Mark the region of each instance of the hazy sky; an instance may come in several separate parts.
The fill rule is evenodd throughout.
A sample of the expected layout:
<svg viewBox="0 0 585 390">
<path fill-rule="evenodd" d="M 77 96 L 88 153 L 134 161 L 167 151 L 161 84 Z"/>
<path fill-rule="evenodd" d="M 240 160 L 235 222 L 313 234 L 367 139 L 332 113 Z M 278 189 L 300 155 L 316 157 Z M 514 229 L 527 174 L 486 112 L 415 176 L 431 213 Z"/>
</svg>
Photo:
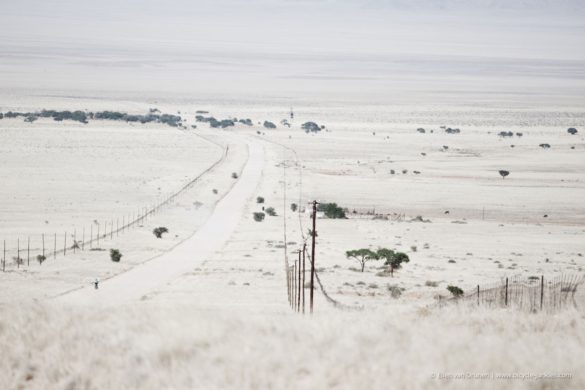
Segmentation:
<svg viewBox="0 0 585 390">
<path fill-rule="evenodd" d="M 190 92 L 197 91 L 223 93 L 253 89 L 258 93 L 310 93 L 324 90 L 379 94 L 388 89 L 446 89 L 469 88 L 476 90 L 491 80 L 506 86 L 533 88 L 535 79 L 544 87 L 554 86 L 578 90 L 582 87 L 585 56 L 585 16 L 583 0 L 388 0 L 254 0 L 250 1 L 126 0 L 85 1 L 81 0 L 20 0 L 3 4 L 0 16 L 0 81 L 5 87 L 51 89 L 92 88 Z"/>
</svg>

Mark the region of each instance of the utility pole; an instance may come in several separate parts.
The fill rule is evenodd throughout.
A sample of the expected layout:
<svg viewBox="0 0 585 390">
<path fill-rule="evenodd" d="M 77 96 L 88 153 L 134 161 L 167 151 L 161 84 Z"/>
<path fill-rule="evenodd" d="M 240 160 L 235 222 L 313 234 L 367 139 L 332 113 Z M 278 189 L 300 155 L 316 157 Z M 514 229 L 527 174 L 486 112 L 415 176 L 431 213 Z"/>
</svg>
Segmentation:
<svg viewBox="0 0 585 390">
<path fill-rule="evenodd" d="M 313 313 L 314 299 L 314 287 L 315 265 L 315 255 L 316 233 L 316 223 L 317 201 L 315 200 L 311 203 L 313 203 L 312 224 L 312 239 L 311 262 L 311 266 L 310 289 L 310 310 L 311 314 Z"/>
<path fill-rule="evenodd" d="M 301 298 L 302 285 L 301 280 L 301 252 L 299 249 L 298 256 L 298 285 L 297 304 L 297 311 L 300 312 Z"/>
<path fill-rule="evenodd" d="M 303 315 L 305 312 L 305 287 L 304 289 L 305 283 L 305 259 L 306 247 L 306 243 L 303 244 L 302 264 L 302 287 L 303 285 L 302 292 L 302 309 Z"/>
</svg>

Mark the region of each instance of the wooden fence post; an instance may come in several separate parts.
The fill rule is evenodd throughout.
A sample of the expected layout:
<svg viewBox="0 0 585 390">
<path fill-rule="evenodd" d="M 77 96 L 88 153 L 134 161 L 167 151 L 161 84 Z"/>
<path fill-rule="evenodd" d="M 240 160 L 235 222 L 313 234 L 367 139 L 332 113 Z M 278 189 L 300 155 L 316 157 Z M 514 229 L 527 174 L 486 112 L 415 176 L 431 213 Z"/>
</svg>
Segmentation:
<svg viewBox="0 0 585 390">
<path fill-rule="evenodd" d="M 54 259 L 56 259 L 56 255 L 57 241 L 57 235 L 55 232 L 54 237 Z"/>
<path fill-rule="evenodd" d="M 90 246 L 90 249 L 92 249 L 93 237 L 93 224 L 94 223 L 90 224 L 90 238 L 89 242 Z"/>
<path fill-rule="evenodd" d="M 541 288 L 540 305 L 540 310 L 544 309 L 543 308 L 543 304 L 544 290 L 544 277 L 542 274 L 541 279 Z"/>
<path fill-rule="evenodd" d="M 19 269 L 20 263 L 20 251 L 19 238 L 17 238 L 17 255 L 16 259 L 17 263 L 17 269 Z"/>
<path fill-rule="evenodd" d="M 3 262 L 2 260 L 3 268 L 3 272 L 5 272 L 6 255 L 6 243 L 4 239 L 3 248 L 4 246 L 3 255 Z"/>
<path fill-rule="evenodd" d="M 506 277 L 505 292 L 505 306 L 508 306 L 508 277 Z"/>
<path fill-rule="evenodd" d="M 42 237 L 42 255 L 44 259 L 45 257 L 45 236 L 43 232 Z"/>
<path fill-rule="evenodd" d="M 83 227 L 82 236 L 82 251 L 84 251 L 85 235 L 85 226 Z"/>
<path fill-rule="evenodd" d="M 66 242 L 67 232 L 65 232 L 64 235 L 64 256 L 66 256 Z"/>
<path fill-rule="evenodd" d="M 30 266 L 30 236 L 28 236 L 27 245 L 27 266 Z"/>
<path fill-rule="evenodd" d="M 76 229 L 74 229 L 73 238 L 73 252 L 75 255 L 76 251 L 77 242 L 76 237 Z"/>
<path fill-rule="evenodd" d="M 480 287 L 481 286 L 477 285 L 477 303 L 479 307 L 480 304 Z"/>
</svg>

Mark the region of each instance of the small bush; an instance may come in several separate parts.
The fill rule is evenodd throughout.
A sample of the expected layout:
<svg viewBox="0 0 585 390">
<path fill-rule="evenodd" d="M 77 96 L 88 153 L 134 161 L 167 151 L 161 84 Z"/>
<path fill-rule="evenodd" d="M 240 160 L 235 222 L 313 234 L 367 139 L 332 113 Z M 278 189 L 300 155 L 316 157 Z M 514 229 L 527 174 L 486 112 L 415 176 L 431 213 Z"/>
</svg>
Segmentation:
<svg viewBox="0 0 585 390">
<path fill-rule="evenodd" d="M 438 287 L 438 282 L 432 281 L 426 281 L 425 284 L 425 286 L 430 287 Z"/>
<path fill-rule="evenodd" d="M 296 212 L 298 208 L 297 204 L 296 203 L 292 203 L 290 207 L 292 212 Z"/>
<path fill-rule="evenodd" d="M 449 285 L 447 288 L 448 291 L 452 294 L 454 298 L 458 298 L 462 296 L 464 293 L 462 289 L 457 286 Z"/>
<path fill-rule="evenodd" d="M 38 260 L 39 264 L 41 264 L 46 260 L 46 256 L 42 255 L 40 255 L 40 254 L 36 256 L 37 262 Z"/>
<path fill-rule="evenodd" d="M 346 213 L 344 209 L 340 207 L 335 203 L 323 203 L 318 205 L 318 211 L 323 211 L 326 217 L 332 219 L 346 219 Z"/>
<path fill-rule="evenodd" d="M 270 216 L 276 216 L 277 214 L 274 208 L 273 207 L 270 207 L 266 208 L 265 212 Z"/>
<path fill-rule="evenodd" d="M 153 230 L 153 234 L 158 238 L 160 239 L 164 233 L 168 233 L 168 229 L 165 227 L 158 227 Z"/>
<path fill-rule="evenodd" d="M 265 217 L 265 213 L 261 212 L 254 212 L 253 215 L 254 220 L 257 222 L 261 222 L 263 221 Z"/>
<path fill-rule="evenodd" d="M 394 285 L 388 285 L 388 290 L 390 293 L 392 298 L 396 299 L 400 297 L 402 293 L 405 289 L 401 287 Z"/>
<path fill-rule="evenodd" d="M 113 262 L 120 262 L 122 256 L 121 252 L 117 249 L 110 249 L 110 257 Z"/>
<path fill-rule="evenodd" d="M 212 190 L 213 194 L 218 194 L 218 190 L 216 189 L 214 189 Z"/>
<path fill-rule="evenodd" d="M 233 179 L 237 179 L 238 178 L 238 174 L 236 172 L 232 172 L 231 176 Z"/>
<path fill-rule="evenodd" d="M 256 198 L 256 202 L 259 204 L 260 204 L 264 203 L 265 199 L 263 197 L 259 196 Z"/>
</svg>

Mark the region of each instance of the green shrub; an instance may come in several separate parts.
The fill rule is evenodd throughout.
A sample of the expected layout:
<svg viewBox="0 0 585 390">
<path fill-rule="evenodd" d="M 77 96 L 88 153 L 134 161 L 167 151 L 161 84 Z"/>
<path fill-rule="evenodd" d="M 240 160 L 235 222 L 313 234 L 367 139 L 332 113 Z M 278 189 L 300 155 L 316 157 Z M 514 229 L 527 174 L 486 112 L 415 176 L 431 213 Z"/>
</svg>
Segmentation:
<svg viewBox="0 0 585 390">
<path fill-rule="evenodd" d="M 117 249 L 110 249 L 110 257 L 113 262 L 120 262 L 122 256 L 121 252 Z"/>
<path fill-rule="evenodd" d="M 261 212 L 254 212 L 253 215 L 254 220 L 257 222 L 261 222 L 263 221 L 265 217 L 265 213 Z"/>
<path fill-rule="evenodd" d="M 347 219 L 346 214 L 344 209 L 340 207 L 335 203 L 323 203 L 318 206 L 318 211 L 323 211 L 325 215 L 327 218 L 336 219 Z"/>
<path fill-rule="evenodd" d="M 153 230 L 153 234 L 158 238 L 160 239 L 164 233 L 168 233 L 168 229 L 165 227 L 158 227 Z"/>
<path fill-rule="evenodd" d="M 290 207 L 292 212 L 296 212 L 298 208 L 297 204 L 296 203 L 292 203 Z"/>
<path fill-rule="evenodd" d="M 264 203 L 265 199 L 263 197 L 259 196 L 256 198 L 256 202 L 259 204 L 260 204 Z"/>
<path fill-rule="evenodd" d="M 457 286 L 449 285 L 447 288 L 448 291 L 452 294 L 454 298 L 458 298 L 462 296 L 464 293 L 464 291 L 460 288 Z"/>
<path fill-rule="evenodd" d="M 238 174 L 236 172 L 232 172 L 231 176 L 233 179 L 237 179 L 238 178 Z"/>
<path fill-rule="evenodd" d="M 265 212 L 270 216 L 276 216 L 277 214 L 274 208 L 273 207 L 270 207 L 266 208 Z"/>
<path fill-rule="evenodd" d="M 39 264 L 41 264 L 46 260 L 46 256 L 42 255 L 40 255 L 40 254 L 36 256 L 37 262 L 38 260 Z"/>
</svg>

